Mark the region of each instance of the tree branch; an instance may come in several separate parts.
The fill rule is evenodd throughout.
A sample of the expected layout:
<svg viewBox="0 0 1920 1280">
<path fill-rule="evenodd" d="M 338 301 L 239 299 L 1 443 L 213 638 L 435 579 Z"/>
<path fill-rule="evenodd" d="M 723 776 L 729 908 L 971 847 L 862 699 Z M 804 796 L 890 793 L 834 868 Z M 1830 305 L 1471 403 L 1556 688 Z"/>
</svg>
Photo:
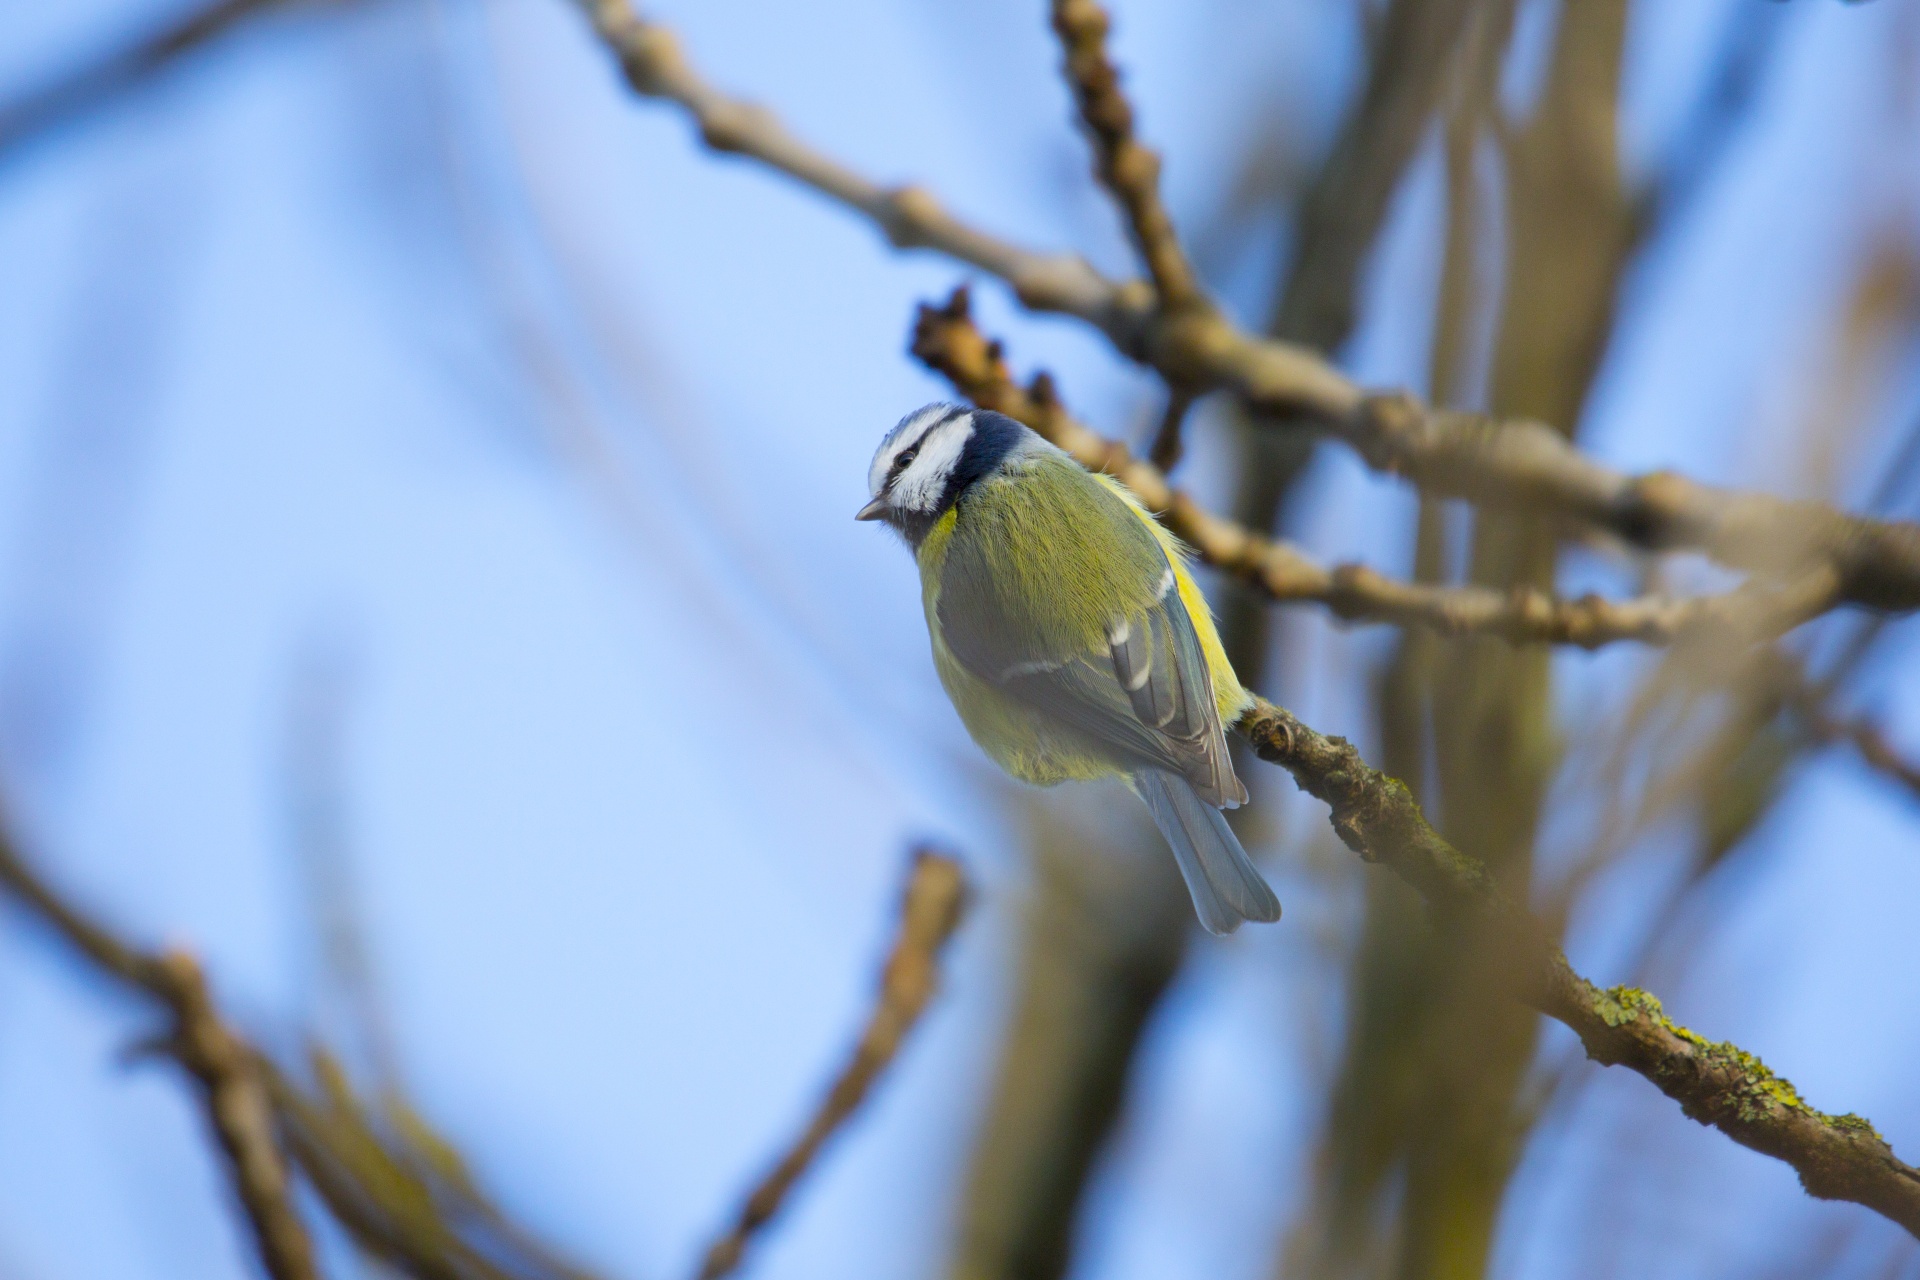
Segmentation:
<svg viewBox="0 0 1920 1280">
<path fill-rule="evenodd" d="M 291 1154 L 332 1215 L 347 1229 L 358 1247 L 403 1274 L 423 1280 L 592 1280 L 591 1275 L 564 1260 L 507 1220 L 475 1184 L 457 1153 L 394 1094 L 384 1098 L 385 1123 L 354 1095 L 338 1062 L 316 1048 L 310 1056 L 318 1090 L 303 1089 L 262 1056 L 258 1065 L 273 1098 Z"/>
<path fill-rule="evenodd" d="M 1110 332 L 1126 331 L 1147 315 L 1151 291 L 1143 282 L 1124 289 L 1107 280 L 1079 256 L 1037 254 L 972 227 L 946 213 L 932 194 L 916 186 L 883 187 L 791 135 L 774 115 L 755 104 L 723 94 L 705 82 L 685 61 L 675 37 L 664 26 L 641 19 L 626 0 L 576 0 L 619 61 L 629 86 L 641 96 L 672 101 L 689 112 L 705 145 L 721 153 L 743 155 L 766 165 L 866 217 L 898 248 L 928 248 L 976 267 L 1008 283 L 1025 304 L 1035 309 L 1079 316 Z"/>
<path fill-rule="evenodd" d="M 1335 351 L 1350 335 L 1357 319 L 1360 274 L 1406 171 L 1460 62 L 1463 38 L 1495 12 L 1501 25 L 1510 22 L 1512 0 L 1489 5 L 1467 0 L 1396 0 L 1386 6 L 1370 52 L 1367 82 L 1299 208 L 1296 242 L 1271 323 L 1271 333 L 1325 351 Z M 1504 38 L 1490 42 L 1504 49 Z"/>
<path fill-rule="evenodd" d="M 1090 469 L 1115 476 L 1202 559 L 1277 602 L 1317 602 L 1344 620 L 1420 626 L 1445 635 L 1488 634 L 1516 643 L 1570 644 L 1590 649 L 1625 639 L 1661 645 L 1686 636 L 1720 629 L 1749 641 L 1779 634 L 1832 606 L 1832 578 L 1814 576 L 1785 591 L 1751 586 L 1723 595 L 1685 598 L 1649 597 L 1613 602 L 1591 594 L 1572 601 L 1529 588 L 1506 592 L 1479 586 L 1446 586 L 1396 581 L 1358 563 L 1323 566 L 1291 542 L 1271 538 L 1209 512 L 1150 463 L 1133 457 L 1125 445 L 1102 437 L 1067 414 L 1045 373 L 1023 389 L 1011 376 L 998 343 L 988 339 L 971 321 L 967 291 L 959 288 L 941 307 L 920 307 L 911 344 L 912 354 L 943 375 L 970 401 L 1022 421 Z"/>
<path fill-rule="evenodd" d="M 1782 700 L 1797 716 L 1812 739 L 1823 744 L 1845 744 L 1851 747 L 1864 763 L 1920 799 L 1920 766 L 1905 758 L 1877 721 L 1865 716 L 1847 716 L 1834 710 L 1829 700 L 1833 685 L 1832 679 L 1812 680 L 1801 663 L 1781 655 L 1771 674 L 1780 686 Z"/>
<path fill-rule="evenodd" d="M 730 1229 L 709 1247 L 699 1274 L 702 1280 L 715 1280 L 734 1271 L 755 1234 L 778 1213 L 791 1189 L 810 1167 L 826 1143 L 859 1107 L 876 1080 L 887 1068 L 937 990 L 940 952 L 961 921 L 968 889 L 958 862 L 936 851 L 916 850 L 900 909 L 900 926 L 882 973 L 876 1004 L 851 1056 L 800 1137 L 748 1196 Z"/>
<path fill-rule="evenodd" d="M 457 1154 L 394 1095 L 385 1100 L 389 1124 L 384 1130 L 369 1119 L 335 1062 L 316 1049 L 314 1069 L 323 1086 L 322 1101 L 311 1097 L 220 1018 L 197 963 L 179 951 L 151 954 L 129 945 L 56 894 L 0 836 L 0 884 L 101 971 L 150 996 L 170 1012 L 174 1025 L 155 1047 L 176 1057 L 202 1086 L 203 1102 L 266 1272 L 276 1280 L 318 1280 L 308 1237 L 291 1203 L 289 1156 L 359 1246 L 422 1280 L 592 1280 L 505 1219 L 467 1175 Z"/>
<path fill-rule="evenodd" d="M 321 1100 L 311 1097 L 220 1018 L 198 964 L 179 950 L 153 954 L 128 944 L 55 893 L 0 835 L 0 885 L 98 969 L 153 998 L 173 1016 L 169 1035 L 154 1046 L 176 1058 L 200 1084 L 205 1108 L 265 1269 L 274 1280 L 319 1280 L 308 1236 L 292 1204 L 288 1151 L 356 1244 L 422 1280 L 591 1280 L 509 1222 L 473 1184 L 457 1155 L 395 1097 L 388 1100 L 388 1125 L 371 1122 L 332 1060 L 316 1050 L 313 1069 L 324 1087 Z M 702 1276 L 721 1276 L 733 1270 L 754 1233 L 770 1219 L 827 1141 L 853 1115 L 937 990 L 939 952 L 960 921 L 967 889 L 957 862 L 925 849 L 917 853 L 902 902 L 900 929 L 883 971 L 878 1001 L 855 1051 L 802 1137 L 746 1202 L 733 1229 L 710 1250 Z"/>
<path fill-rule="evenodd" d="M 1184 428 L 1194 397 L 1188 392 L 1176 387 L 1170 387 L 1160 423 L 1150 444 L 1148 458 L 1151 465 L 1163 473 L 1170 473 L 1178 464 L 1184 453 Z"/>
<path fill-rule="evenodd" d="M 0 157 L 93 109 L 238 26 L 245 19 L 293 0 L 215 0 L 124 49 L 0 108 Z"/>
<path fill-rule="evenodd" d="M 1624 1065 L 1650 1080 L 1691 1118 L 1718 1129 L 1739 1143 L 1794 1167 L 1806 1192 L 1818 1198 L 1849 1201 L 1871 1208 L 1920 1237 L 1920 1170 L 1901 1161 L 1868 1122 L 1855 1115 L 1832 1116 L 1811 1108 L 1792 1085 L 1737 1046 L 1707 1039 L 1667 1018 L 1656 998 L 1634 988 L 1601 989 L 1576 973 L 1537 919 L 1502 894 L 1484 865 L 1448 844 L 1428 823 L 1404 784 L 1370 767 L 1345 739 L 1321 735 L 1281 708 L 1260 699 L 1234 726 L 1263 759 L 1288 769 L 1304 791 L 1329 804 L 1332 827 L 1346 845 L 1365 860 L 1382 864 L 1422 893 L 1442 920 L 1483 930 L 1503 947 L 1519 998 L 1574 1030 L 1591 1060 L 1606 1065 Z"/>
<path fill-rule="evenodd" d="M 1210 307 L 1160 313 L 1146 281 L 1112 282 L 1076 255 L 1041 255 L 974 228 L 944 211 L 932 195 L 919 187 L 882 187 L 797 139 L 770 112 L 717 91 L 692 71 L 668 30 L 637 17 L 626 0 L 577 0 L 619 60 L 629 84 L 643 96 L 671 100 L 689 111 L 708 147 L 762 162 L 870 219 L 900 248 L 928 248 L 1001 278 L 1030 309 L 1074 315 L 1099 328 L 1129 357 L 1151 364 L 1174 385 L 1195 393 L 1228 389 L 1262 415 L 1295 418 L 1349 444 L 1374 468 L 1404 476 L 1430 492 L 1502 507 L 1538 510 L 1583 521 L 1644 549 L 1696 548 L 1733 567 L 1794 580 L 1824 568 L 1836 575 L 1838 601 L 1899 612 L 1920 608 L 1920 525 L 1848 515 L 1825 505 L 1707 486 L 1667 472 L 1630 476 L 1585 456 L 1550 428 L 1535 422 L 1438 411 L 1405 393 L 1370 393 L 1308 349 L 1246 333 Z"/>
<path fill-rule="evenodd" d="M 119 942 L 110 932 L 62 900 L 30 870 L 8 841 L 0 836 L 0 883 L 92 963 L 145 992 L 167 1009 L 173 1024 L 159 1047 L 176 1059 L 199 1084 L 203 1107 L 229 1171 L 230 1184 L 245 1213 L 263 1267 L 274 1280 L 318 1280 L 310 1242 L 292 1203 L 288 1166 L 275 1132 L 273 1108 L 253 1050 L 221 1020 L 198 964 L 183 951 L 150 954 Z"/>
<path fill-rule="evenodd" d="M 1120 87 L 1120 73 L 1106 55 L 1105 40 L 1111 23 L 1108 15 L 1095 0 L 1052 0 L 1052 25 L 1063 46 L 1065 74 L 1095 154 L 1095 174 L 1120 206 L 1134 244 L 1154 286 L 1158 309 L 1164 313 L 1190 309 L 1212 309 L 1182 248 L 1159 191 L 1160 158 L 1134 136 L 1134 110 Z"/>
<path fill-rule="evenodd" d="M 1868 719 L 1839 717 L 1824 708 L 1802 708 L 1816 737 L 1829 742 L 1847 742 L 1867 765 L 1907 789 L 1915 798 L 1920 798 L 1920 768 L 1898 751 L 1880 725 Z"/>
<path fill-rule="evenodd" d="M 798 142 L 770 115 L 717 93 L 690 71 L 667 32 L 638 18 L 623 0 L 581 0 L 638 93 L 677 101 L 694 116 L 709 146 L 760 160 L 866 215 L 900 247 L 929 247 L 1001 277 L 1033 309 L 1071 313 L 1103 329 L 1124 353 L 1154 365 L 1174 386 L 1234 391 L 1258 411 L 1306 416 L 1380 469 L 1403 474 L 1434 493 L 1573 516 L 1648 548 L 1696 547 L 1735 567 L 1791 578 L 1830 575 L 1839 599 L 1890 610 L 1920 608 L 1920 526 L 1844 515 L 1828 507 L 1701 485 L 1664 472 L 1637 478 L 1603 467 L 1542 424 L 1436 412 L 1406 394 L 1369 394 L 1309 351 L 1252 337 L 1209 309 L 1158 313 L 1146 287 L 1110 283 L 1079 258 L 1036 255 L 959 223 L 916 188 L 881 188 Z M 1453 849 L 1433 831 L 1403 785 L 1368 767 L 1349 743 L 1313 732 L 1287 712 L 1262 701 L 1235 726 L 1262 757 L 1289 769 L 1304 789 L 1330 804 L 1335 832 L 1365 858 L 1385 863 L 1421 891 L 1443 915 L 1474 917 L 1511 947 L 1522 998 L 1575 1030 L 1591 1059 L 1633 1067 L 1681 1104 L 1685 1113 L 1793 1166 L 1811 1195 L 1860 1202 L 1920 1236 L 1920 1172 L 1898 1160 L 1865 1120 L 1816 1112 L 1758 1060 L 1732 1046 L 1706 1040 L 1665 1018 L 1654 998 L 1630 989 L 1600 990 L 1574 972 L 1529 914 L 1504 900 L 1483 865 Z"/>
</svg>

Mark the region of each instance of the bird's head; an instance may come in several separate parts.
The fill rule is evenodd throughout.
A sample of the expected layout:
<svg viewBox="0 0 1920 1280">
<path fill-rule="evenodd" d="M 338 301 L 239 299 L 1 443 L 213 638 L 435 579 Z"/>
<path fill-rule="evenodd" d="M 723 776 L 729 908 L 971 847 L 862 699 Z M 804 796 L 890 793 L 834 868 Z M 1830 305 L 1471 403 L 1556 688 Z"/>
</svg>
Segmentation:
<svg viewBox="0 0 1920 1280">
<path fill-rule="evenodd" d="M 916 545 L 969 486 L 1000 468 L 1030 438 L 1037 440 L 1024 426 L 996 412 L 937 402 L 907 415 L 884 437 L 873 458 L 869 474 L 870 501 L 855 515 L 858 520 L 885 520 Z"/>
</svg>

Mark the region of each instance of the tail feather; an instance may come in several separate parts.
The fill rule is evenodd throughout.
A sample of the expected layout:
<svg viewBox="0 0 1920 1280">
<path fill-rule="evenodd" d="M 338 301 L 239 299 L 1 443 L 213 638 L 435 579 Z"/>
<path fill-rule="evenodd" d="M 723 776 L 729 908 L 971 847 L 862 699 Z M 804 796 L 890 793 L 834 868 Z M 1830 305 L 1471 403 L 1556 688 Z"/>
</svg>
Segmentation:
<svg viewBox="0 0 1920 1280">
<path fill-rule="evenodd" d="M 1280 919 L 1282 905 L 1243 849 L 1220 811 L 1203 801 L 1185 778 L 1165 770 L 1147 769 L 1133 775 L 1134 788 L 1148 806 L 1157 827 L 1170 844 L 1202 925 L 1213 935 L 1232 933 L 1243 920 L 1270 922 Z"/>
</svg>

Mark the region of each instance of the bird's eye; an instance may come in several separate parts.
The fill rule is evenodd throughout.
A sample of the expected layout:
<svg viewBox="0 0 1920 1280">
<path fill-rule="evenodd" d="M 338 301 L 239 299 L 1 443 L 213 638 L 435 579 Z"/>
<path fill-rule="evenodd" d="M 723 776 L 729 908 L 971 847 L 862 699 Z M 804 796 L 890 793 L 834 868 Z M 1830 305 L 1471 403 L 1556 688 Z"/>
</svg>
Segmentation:
<svg viewBox="0 0 1920 1280">
<path fill-rule="evenodd" d="M 892 465 L 893 472 L 899 473 L 909 466 L 917 455 L 917 447 L 904 450 L 896 457 Z"/>
</svg>

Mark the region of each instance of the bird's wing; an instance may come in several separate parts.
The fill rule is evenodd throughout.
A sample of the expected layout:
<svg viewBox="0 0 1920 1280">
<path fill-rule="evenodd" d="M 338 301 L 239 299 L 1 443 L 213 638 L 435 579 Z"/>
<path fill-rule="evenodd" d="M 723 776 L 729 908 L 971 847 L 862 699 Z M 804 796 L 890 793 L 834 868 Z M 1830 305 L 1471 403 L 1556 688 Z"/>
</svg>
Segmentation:
<svg viewBox="0 0 1920 1280">
<path fill-rule="evenodd" d="M 1231 765 L 1204 652 L 1179 591 L 1174 567 L 1153 534 L 1124 502 L 1081 471 L 1084 488 L 1066 500 L 1063 526 L 1034 529 L 1030 518 L 1010 522 L 991 510 L 964 500 L 943 568 L 938 613 L 947 649 L 973 674 L 1098 741 L 1124 766 L 1163 768 L 1184 776 L 1207 803 L 1229 807 L 1247 799 Z M 1025 538 L 1018 554 L 1024 573 L 1007 573 L 1008 537 Z M 1008 502 L 1008 494 L 989 491 L 979 495 L 979 503 Z M 1082 606 L 1076 619 L 1063 616 L 1063 598 Z"/>
</svg>

